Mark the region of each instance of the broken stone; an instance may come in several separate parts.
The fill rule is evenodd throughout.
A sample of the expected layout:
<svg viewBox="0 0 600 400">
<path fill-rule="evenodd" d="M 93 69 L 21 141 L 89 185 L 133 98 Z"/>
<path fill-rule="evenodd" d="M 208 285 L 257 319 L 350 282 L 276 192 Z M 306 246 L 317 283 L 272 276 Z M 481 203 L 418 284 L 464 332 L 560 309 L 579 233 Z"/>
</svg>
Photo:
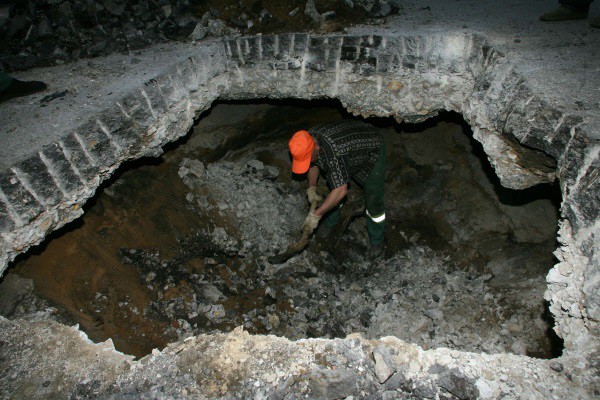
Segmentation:
<svg viewBox="0 0 600 400">
<path fill-rule="evenodd" d="M 165 18 L 169 18 L 172 14 L 172 10 L 170 5 L 164 5 L 166 6 L 162 6 L 161 9 Z"/>
<path fill-rule="evenodd" d="M 426 383 L 417 384 L 414 390 L 414 395 L 419 399 L 430 399 L 435 397 L 436 395 L 436 390 L 428 384 Z"/>
<path fill-rule="evenodd" d="M 66 22 L 70 22 L 73 18 L 73 12 L 71 6 L 66 2 L 64 2 L 59 5 L 58 6 L 58 15 L 59 13 L 61 19 Z"/>
<path fill-rule="evenodd" d="M 45 38 L 51 36 L 53 33 L 48 19 L 46 18 L 42 18 L 38 24 L 37 29 L 38 37 L 41 38 Z"/>
<path fill-rule="evenodd" d="M 391 13 L 392 9 L 390 5 L 385 1 L 381 0 L 377 1 L 376 1 L 370 11 L 370 15 L 373 17 L 385 17 L 389 15 Z"/>
<path fill-rule="evenodd" d="M 212 235 L 215 240 L 219 242 L 223 242 L 227 240 L 228 236 L 224 228 L 220 227 L 215 227 L 213 232 Z M 222 204 L 222 209 L 220 206 L 220 209 L 224 210 L 228 208 L 227 204 Z"/>
<path fill-rule="evenodd" d="M 391 8 L 391 12 L 395 14 L 399 13 L 402 11 L 403 7 L 402 2 L 404 0 L 387 0 L 387 2 Z"/>
<path fill-rule="evenodd" d="M 407 390 L 410 385 L 410 379 L 408 379 L 403 371 L 398 371 L 386 380 L 384 384 L 385 388 L 389 390 L 396 390 L 400 389 Z"/>
<path fill-rule="evenodd" d="M 379 282 L 373 282 L 362 280 L 357 284 L 359 288 L 365 288 L 362 293 L 364 297 L 359 292 L 355 299 L 347 295 L 345 300 L 356 302 L 351 307 L 341 302 L 343 289 L 348 286 L 348 280 L 341 282 L 329 277 L 320 271 L 311 273 L 318 273 L 318 279 L 310 280 L 307 286 L 296 288 L 296 293 L 303 292 L 296 303 L 304 308 L 299 312 L 311 320 L 302 329 L 309 327 L 312 332 L 320 333 L 324 331 L 322 325 L 327 319 L 319 316 L 324 310 L 331 314 L 335 311 L 332 307 L 328 309 L 317 300 L 325 295 L 333 301 L 339 301 L 340 307 L 360 310 L 360 317 L 352 321 L 352 328 L 357 327 L 364 330 L 372 325 L 374 330 L 368 333 L 375 336 L 377 329 L 389 327 L 395 318 L 408 325 L 414 320 L 397 318 L 399 309 L 405 306 L 410 307 L 411 303 L 420 303 L 420 307 L 425 303 L 419 299 L 428 297 L 424 295 L 424 289 L 439 284 L 432 277 L 442 276 L 446 273 L 452 273 L 459 284 L 455 296 L 452 300 L 462 308 L 464 304 L 468 309 L 470 299 L 479 297 L 469 295 L 473 293 L 477 294 L 481 292 L 478 285 L 484 285 L 479 280 L 466 279 L 458 272 L 448 271 L 445 263 L 437 256 L 426 257 L 432 252 L 420 246 L 416 240 L 414 246 L 403 255 L 404 259 L 396 258 L 380 266 L 387 267 L 391 273 L 385 274 L 384 268 L 379 268 L 384 278 Z M 249 190 L 254 191 L 256 187 L 272 192 L 268 195 L 260 195 L 259 191 L 251 192 L 249 197 L 253 203 L 246 209 L 251 210 L 260 206 L 261 202 L 272 198 L 281 199 L 273 189 L 282 188 L 271 183 L 264 182 L 259 175 L 251 173 L 246 181 L 244 174 L 248 170 L 240 170 L 244 163 L 238 163 L 228 169 L 223 166 L 222 172 L 230 171 L 230 175 L 215 173 L 216 178 L 225 180 L 224 185 L 229 185 L 243 179 L 242 185 L 221 192 L 220 197 L 217 197 L 221 187 L 217 187 L 214 196 L 223 201 L 229 208 L 245 197 L 235 197 L 238 191 Z M 446 329 L 450 333 L 449 322 L 442 319 L 444 315 L 451 316 L 452 312 L 442 312 L 440 316 L 440 325 L 445 324 L 436 332 L 428 321 L 418 327 L 416 334 L 426 343 L 430 345 L 429 339 L 437 339 Z M 385 287 L 385 280 L 389 280 L 388 286 L 395 286 L 399 287 L 398 296 L 376 305 L 367 295 L 373 284 Z M 425 283 L 410 272 L 411 267 L 418 270 L 421 266 L 425 267 L 422 272 L 426 279 Z M 375 316 L 386 323 L 376 327 L 372 322 L 371 316 Z M 411 312 L 420 316 L 417 308 L 410 308 L 407 313 L 409 318 Z M 298 257 L 294 262 L 302 263 L 307 261 L 302 257 Z M 395 276 L 391 274 L 402 275 L 400 280 L 392 281 Z M 374 315 L 373 311 L 375 307 L 381 307 L 381 311 Z M 480 338 L 466 336 L 467 340 L 476 341 Z M 463 321 L 461 326 L 455 328 L 457 332 L 467 324 Z M 455 336 L 450 339 L 457 342 L 463 339 Z M 338 316 L 337 321 L 347 321 Z M 295 198 L 303 198 L 297 192 Z M 262 226 L 263 230 L 267 230 L 270 226 Z M 443 287 L 439 289 L 443 292 L 448 289 Z M 268 240 L 260 244 L 269 245 Z M 327 287 L 333 287 L 333 291 L 328 291 Z M 361 279 L 353 276 L 351 280 Z M 293 294 L 293 287 L 288 291 Z M 270 202 L 269 206 L 273 206 L 274 202 Z M 409 259 L 410 263 L 406 263 L 405 259 Z M 300 267 L 295 271 L 303 271 Z M 465 316 L 457 314 L 461 319 Z M 257 230 L 252 233 L 262 233 Z M 432 269 L 428 264 L 434 264 Z M 219 170 L 218 164 L 214 169 Z M 188 326 L 181 322 L 181 326 Z M 344 331 L 348 328 L 343 325 Z"/>
<path fill-rule="evenodd" d="M 26 279 L 22 278 L 16 274 L 9 274 L 3 278 L 2 283 L 0 286 L 0 315 L 7 317 L 12 314 L 17 306 L 24 298 L 32 293 L 34 288 L 33 281 L 30 279 Z"/>
<path fill-rule="evenodd" d="M 225 312 L 224 306 L 220 304 L 216 304 L 218 305 L 212 305 L 208 306 L 208 308 L 205 314 L 207 318 L 208 318 L 212 321 L 215 322 L 225 317 L 226 313 Z"/>
<path fill-rule="evenodd" d="M 349 396 L 357 396 L 359 392 L 354 375 L 350 371 L 338 369 L 336 370 L 321 370 L 311 373 L 309 380 L 309 387 L 311 391 L 311 397 L 317 398 L 336 399 L 346 398 Z"/>
<path fill-rule="evenodd" d="M 278 168 L 273 166 L 266 166 L 266 173 L 265 177 L 268 179 L 272 180 L 277 179 L 280 173 Z"/>
<path fill-rule="evenodd" d="M 268 322 L 272 328 L 273 329 L 275 329 L 279 327 L 280 323 L 280 319 L 278 315 L 276 314 L 270 314 L 266 317 L 268 318 Z"/>
<path fill-rule="evenodd" d="M 208 29 L 201 24 L 202 23 L 197 23 L 194 29 L 190 34 L 188 38 L 193 41 L 197 41 L 203 39 L 208 33 Z"/>
<path fill-rule="evenodd" d="M 118 4 L 114 1 L 112 0 L 101 0 L 101 3 L 108 12 L 115 16 L 121 16 L 123 13 L 125 9 L 125 5 L 123 4 Z"/>
<path fill-rule="evenodd" d="M 327 11 L 321 14 L 321 18 L 325 21 L 329 21 L 335 19 L 337 15 L 335 11 L 331 10 L 332 11 Z"/>
<path fill-rule="evenodd" d="M 429 309 L 423 311 L 423 314 L 430 318 L 434 320 L 438 320 L 443 318 L 443 313 L 441 310 L 437 309 Z"/>
<path fill-rule="evenodd" d="M 376 350 L 374 350 L 373 355 L 375 362 L 375 373 L 380 384 L 384 384 L 393 373 L 391 369 L 386 363 L 383 356 Z"/>
<path fill-rule="evenodd" d="M 208 29 L 210 33 L 214 36 L 219 37 L 224 36 L 227 32 L 227 27 L 224 21 L 217 19 L 213 19 L 209 21 L 208 25 Z"/>
<path fill-rule="evenodd" d="M 313 22 L 319 22 L 321 18 L 321 17 L 317 10 L 315 5 L 314 0 L 308 0 L 306 4 L 305 9 L 304 11 L 305 15 L 309 16 Z"/>
<path fill-rule="evenodd" d="M 259 16 L 259 21 L 265 23 L 269 21 L 273 18 L 273 15 L 266 9 L 262 9 Z"/>
<path fill-rule="evenodd" d="M 490 381 L 483 378 L 479 378 L 475 383 L 480 399 L 493 399 L 498 398 L 500 394 L 500 390 L 498 384 L 494 381 Z"/>
<path fill-rule="evenodd" d="M 451 370 L 441 374 L 438 380 L 438 385 L 445 390 L 460 399 L 473 399 L 478 398 L 479 392 L 478 388 L 475 384 L 474 380 L 466 378 L 462 373 L 457 370 Z"/>
<path fill-rule="evenodd" d="M 257 160 L 250 160 L 252 161 L 248 161 L 247 165 L 252 168 L 256 169 L 258 171 L 262 170 L 265 166 L 264 165 L 261 161 Z"/>
<path fill-rule="evenodd" d="M 214 303 L 219 301 L 225 298 L 225 296 L 213 285 L 208 285 L 204 286 L 203 290 L 203 294 L 206 299 Z"/>
</svg>

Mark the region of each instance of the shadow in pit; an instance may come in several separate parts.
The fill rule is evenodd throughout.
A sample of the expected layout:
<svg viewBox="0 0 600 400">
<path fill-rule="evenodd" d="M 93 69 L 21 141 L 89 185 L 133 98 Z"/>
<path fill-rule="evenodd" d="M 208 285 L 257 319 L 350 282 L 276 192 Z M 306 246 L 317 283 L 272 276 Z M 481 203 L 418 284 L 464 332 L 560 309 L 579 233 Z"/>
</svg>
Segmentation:
<svg viewBox="0 0 600 400">
<path fill-rule="evenodd" d="M 270 141 L 277 137 L 281 138 L 292 133 L 296 127 L 309 126 L 314 123 L 329 122 L 333 119 L 355 118 L 345 111 L 338 100 L 325 100 L 320 102 L 283 100 L 281 101 L 268 101 L 269 104 L 283 106 L 285 113 L 280 109 L 273 112 L 268 112 L 264 122 L 259 123 L 260 129 L 250 129 L 246 127 L 242 127 L 235 139 L 221 143 L 219 149 L 220 153 L 215 153 L 213 161 L 221 158 L 227 151 L 242 148 L 249 142 L 265 140 Z M 156 264 L 149 265 L 157 269 L 164 268 L 165 276 L 157 272 L 155 279 L 165 283 L 173 283 L 177 285 L 164 293 L 174 298 L 182 297 L 187 293 L 192 293 L 188 289 L 193 281 L 191 277 L 193 273 L 202 273 L 213 270 L 215 276 L 223 274 L 221 278 L 225 281 L 229 280 L 228 270 L 237 270 L 236 260 L 230 260 L 232 265 L 227 265 L 221 268 L 216 266 L 226 264 L 228 260 L 213 260 L 215 265 L 204 262 L 203 257 L 207 252 L 213 255 L 218 252 L 213 248 L 203 252 L 202 241 L 196 246 L 191 242 L 183 242 L 179 241 L 178 246 L 195 251 L 180 252 L 176 251 L 173 257 L 163 256 L 156 260 Z M 81 318 L 87 319 L 90 331 L 98 330 L 95 335 L 89 335 L 94 339 L 101 340 L 107 337 L 115 338 L 117 334 L 123 337 L 122 342 L 116 341 L 117 348 L 136 347 L 126 352 L 140 356 L 146 354 L 153 347 L 161 347 L 170 339 L 175 337 L 159 337 L 155 335 L 148 341 L 148 337 L 151 333 L 164 332 L 170 323 L 175 324 L 177 319 L 169 320 L 152 315 L 153 321 L 148 321 L 164 324 L 151 329 L 141 323 L 139 326 L 139 334 L 125 337 L 124 332 L 119 331 L 119 320 L 110 320 L 108 311 L 99 319 L 89 319 L 96 314 L 90 312 Z M 240 293 L 226 291 L 226 286 L 221 289 L 227 299 L 223 303 L 225 311 L 236 311 L 241 315 L 257 308 L 272 305 L 264 289 L 256 289 L 251 285 L 240 280 L 239 287 L 235 288 Z M 104 296 L 103 287 L 113 287 L 121 281 L 126 280 L 123 273 L 115 274 L 120 271 L 130 273 L 127 277 L 134 283 L 139 282 L 143 287 L 148 283 L 132 265 L 121 265 L 122 271 L 114 268 L 106 268 L 109 264 L 105 262 L 100 274 L 89 277 L 95 279 L 95 286 L 81 286 L 81 290 L 74 293 L 81 296 L 85 299 L 90 300 L 82 290 L 92 293 L 98 292 Z M 407 132 L 420 132 L 441 122 L 454 122 L 462 126 L 465 133 L 469 133 L 470 129 L 462 117 L 458 113 L 444 112 L 437 117 L 430 119 L 420 124 L 399 124 L 391 118 L 369 118 L 368 121 L 381 128 L 393 129 L 396 133 Z M 114 173 L 112 177 L 103 183 L 95 196 L 87 202 L 83 210 L 98 221 L 106 211 L 104 209 L 110 210 L 110 202 L 99 211 L 89 210 L 93 207 L 105 201 L 99 199 L 99 195 L 109 186 L 124 176 L 126 172 L 142 166 L 165 166 L 168 162 L 168 156 L 166 162 L 161 158 L 147 158 L 125 163 Z M 481 147 L 471 136 L 467 135 L 472 141 L 474 151 L 478 151 L 480 160 L 489 170 L 489 178 L 499 190 L 509 193 L 505 198 L 518 204 L 520 191 L 510 191 L 501 187 L 492 167 L 486 163 L 486 156 Z M 406 223 L 410 225 L 408 231 L 436 231 L 437 224 L 427 224 L 427 209 L 423 211 Z M 75 230 L 84 224 L 83 219 L 77 221 L 50 235 L 42 245 L 35 248 L 30 254 L 40 255 L 51 240 Z M 125 291 L 119 291 L 107 297 L 114 299 L 113 309 L 118 311 L 120 303 L 126 301 L 137 306 L 139 310 L 143 309 L 142 305 L 148 304 L 148 300 L 156 300 L 145 295 L 138 293 L 136 303 L 118 296 Z M 552 347 L 548 354 L 530 354 L 539 357 L 555 357 L 562 352 L 562 342 L 549 327 L 553 325 L 552 317 L 546 308 L 548 320 L 548 335 L 554 334 Z M 147 223 L 152 218 L 159 220 L 155 225 L 165 232 L 163 219 L 167 216 L 167 209 L 174 208 L 174 198 L 170 198 L 167 206 L 161 209 L 159 218 L 143 216 L 136 223 L 143 222 Z M 331 115 L 327 118 L 320 114 L 316 116 L 309 114 L 315 106 L 325 106 L 336 110 L 335 115 Z M 149 178 L 136 182 L 129 188 L 137 192 L 159 179 L 154 175 Z M 177 141 L 165 146 L 165 151 L 173 150 L 188 142 L 193 135 L 189 133 Z M 130 244 L 119 244 L 121 248 L 135 249 L 156 247 L 141 242 Z M 393 235 L 402 239 L 396 246 L 391 246 L 396 251 L 410 244 L 400 233 Z M 339 246 L 333 246 L 346 257 L 351 253 L 343 241 Z M 127 206 L 130 202 L 118 195 L 111 205 Z M 144 255 L 149 252 L 138 251 L 129 254 L 133 261 L 140 261 L 136 265 L 147 261 L 143 257 L 138 260 L 131 256 Z M 188 274 L 174 273 L 174 265 L 182 265 L 190 270 Z M 147 209 L 152 205 L 147 201 L 152 197 L 148 196 L 140 202 L 141 206 L 137 209 Z M 110 237 L 110 227 L 107 234 L 99 234 L 92 238 L 98 242 Z M 429 233 L 432 243 L 443 243 L 443 237 Z M 315 331 L 310 326 L 306 336 L 313 337 L 321 336 L 322 332 Z M 111 332 L 100 332 L 98 324 L 108 326 L 112 324 Z M 76 270 L 84 270 L 82 260 L 77 260 L 72 272 Z M 58 269 L 60 277 L 53 278 L 67 282 L 64 269 Z M 232 326 L 214 325 L 210 329 L 229 330 Z M 257 325 L 254 333 L 267 333 L 267 329 Z M 250 102 L 228 102 L 225 104 L 257 104 L 257 100 Z M 113 253 L 111 260 L 118 266 L 122 264 Z M 256 265 L 248 265 L 246 271 L 252 271 L 256 270 Z M 368 325 L 368 314 L 364 314 L 363 325 Z M 190 320 L 199 325 L 204 325 L 204 320 Z M 142 340 L 146 341 L 148 345 L 143 348 L 139 346 Z M 211 112 L 212 108 L 199 117 L 203 118 Z M 335 328 L 334 335 L 344 336 Z M 181 188 L 182 200 L 187 190 Z M 99 221 L 99 227 L 104 226 L 106 221 Z M 108 252 L 105 248 L 101 256 L 105 257 Z M 278 304 L 282 308 L 287 305 L 282 301 Z M 55 250 L 55 255 L 66 252 Z M 394 228 L 390 227 L 390 233 L 395 233 Z M 391 217 L 392 227 L 396 220 Z M 125 232 L 122 237 L 131 236 Z M 265 304 L 255 304 L 256 300 Z M 248 272 L 239 272 L 241 276 Z M 167 282 L 172 276 L 173 282 Z M 542 193 L 536 195 L 544 198 Z M 169 186 L 173 186 L 173 182 L 169 182 Z M 186 215 L 182 210 L 179 214 Z M 48 258 L 42 263 L 48 263 Z M 273 282 L 275 288 L 278 282 Z M 170 232 L 177 234 L 174 229 Z M 235 324 L 241 323 L 236 319 Z M 296 111 L 293 107 L 300 107 Z M 203 161 L 210 162 L 209 158 Z M 92 227 L 97 225 L 90 223 Z M 79 308 L 73 307 L 75 311 Z M 288 115 L 287 111 L 293 114 Z M 129 319 L 128 324 L 132 325 Z M 162 264 L 166 263 L 167 267 Z"/>
<path fill-rule="evenodd" d="M 501 203 L 512 206 L 520 206 L 534 201 L 543 199 L 550 200 L 555 207 L 559 210 L 562 200 L 562 194 L 559 186 L 555 183 L 545 183 L 536 185 L 525 189 L 517 190 L 507 188 L 502 185 L 492 166 L 489 161 L 481 143 L 476 140 L 473 136 L 472 129 L 464 119 L 457 114 L 463 122 L 461 124 L 470 141 L 473 153 L 480 161 L 482 167 L 488 179 L 493 185 L 495 191 Z"/>
<path fill-rule="evenodd" d="M 82 207 L 84 216 L 93 208 L 98 206 L 98 200 L 106 188 L 110 187 L 115 182 L 122 178 L 123 175 L 129 171 L 135 170 L 145 166 L 159 166 L 164 161 L 159 157 L 144 157 L 142 158 L 125 162 L 108 178 L 100 185 L 93 196 L 87 200 Z M 68 234 L 81 228 L 84 224 L 84 219 L 80 217 L 70 222 L 58 229 L 48 233 L 42 242 L 32 247 L 27 252 L 19 254 L 15 258 L 10 264 L 7 273 L 11 270 L 13 266 L 33 256 L 38 256 L 44 253 L 49 243 Z M 0 283 L 2 282 L 2 278 L 0 278 Z"/>
<path fill-rule="evenodd" d="M 551 359 L 561 357 L 564 349 L 564 340 L 557 335 L 553 328 L 555 325 L 555 320 L 549 309 L 550 302 L 544 300 L 544 310 L 541 317 L 547 324 L 546 335 L 548 345 L 545 346 L 545 351 L 543 353 L 539 352 L 527 352 L 526 355 L 534 358 L 547 359 Z"/>
</svg>

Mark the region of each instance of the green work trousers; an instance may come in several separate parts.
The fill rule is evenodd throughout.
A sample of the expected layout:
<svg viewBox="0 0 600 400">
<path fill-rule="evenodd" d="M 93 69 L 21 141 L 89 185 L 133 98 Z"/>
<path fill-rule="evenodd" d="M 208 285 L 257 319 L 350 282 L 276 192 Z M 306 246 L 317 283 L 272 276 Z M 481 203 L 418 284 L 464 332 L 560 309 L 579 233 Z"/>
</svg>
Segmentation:
<svg viewBox="0 0 600 400">
<path fill-rule="evenodd" d="M 386 153 L 385 144 L 383 142 L 379 155 L 371 172 L 363 186 L 366 206 L 367 228 L 371 244 L 379 244 L 383 242 L 385 222 L 385 214 L 384 193 L 385 185 Z M 340 211 L 338 206 L 324 218 L 324 224 L 330 228 L 334 226 L 339 222 L 340 216 Z"/>
<path fill-rule="evenodd" d="M 13 78 L 7 74 L 1 71 L 0 72 L 0 92 L 4 91 L 10 84 L 11 83 Z"/>
</svg>

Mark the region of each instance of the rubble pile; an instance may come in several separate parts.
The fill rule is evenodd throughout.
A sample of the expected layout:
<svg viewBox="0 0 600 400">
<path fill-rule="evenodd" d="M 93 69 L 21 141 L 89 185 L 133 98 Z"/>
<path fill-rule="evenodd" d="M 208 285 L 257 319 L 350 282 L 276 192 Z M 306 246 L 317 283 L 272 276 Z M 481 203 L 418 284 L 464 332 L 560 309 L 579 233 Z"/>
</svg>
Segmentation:
<svg viewBox="0 0 600 400">
<path fill-rule="evenodd" d="M 509 353 L 540 358 L 558 357 L 563 349 L 559 339 L 548 335 L 554 321 L 544 318 L 545 272 L 551 263 L 553 212 L 549 199 L 539 198 L 522 206 L 501 201 L 461 126 L 443 122 L 422 132 L 397 134 L 396 130 L 383 128 L 390 155 L 386 185 L 388 217 L 383 257 L 374 260 L 366 257 L 368 242 L 365 217 L 357 216 L 340 237 L 319 227 L 302 252 L 279 265 L 268 261 L 300 239 L 301 225 L 309 209 L 305 180 L 289 174 L 288 132 L 341 116 L 324 110 L 308 116 L 302 108 L 252 107 L 211 113 L 192 139 L 168 153 L 158 165 L 132 170 L 105 189 L 84 219 L 84 228 L 59 238 L 43 257 L 34 257 L 15 271 L 23 278 L 6 280 L 0 288 L 0 313 L 14 321 L 36 321 L 43 318 L 69 325 L 77 325 L 96 343 L 110 339 L 118 351 L 149 361 L 179 345 L 189 345 L 204 337 L 208 344 L 242 331 L 248 338 L 302 346 L 313 338 L 333 340 L 322 343 L 339 343 L 358 338 L 366 343 L 390 336 L 424 350 L 442 353 L 464 351 L 472 357 Z M 389 377 L 384 354 L 368 355 L 368 370 L 375 371 L 367 385 L 379 385 Z M 231 115 L 239 115 L 242 130 L 229 127 Z M 354 187 L 344 210 L 355 209 Z M 211 371 L 205 347 L 197 354 Z M 317 382 L 309 388 L 314 395 L 321 390 Z M 64 279 L 49 283 L 58 275 Z M 228 357 L 231 351 L 218 351 Z"/>
<path fill-rule="evenodd" d="M 181 239 L 181 251 L 172 259 L 163 259 L 160 253 L 137 249 L 122 249 L 121 261 L 140 269 L 142 282 L 152 297 L 151 306 L 141 312 L 155 320 L 171 322 L 164 333 L 166 338 L 180 338 L 200 333 L 227 331 L 244 323 L 245 311 L 263 322 L 255 324 L 254 332 L 268 332 L 265 312 L 273 311 L 274 288 L 265 287 L 265 281 L 257 262 L 264 262 L 265 256 L 284 249 L 295 238 L 307 210 L 304 199 L 298 190 L 299 185 L 285 185 L 275 181 L 279 174 L 278 169 L 254 159 L 237 163 L 225 161 L 210 164 L 206 167 L 199 160 L 183 159 L 178 172 L 183 181 L 191 190 L 186 197 L 195 210 L 205 217 L 208 228 Z"/>
<path fill-rule="evenodd" d="M 125 52 L 145 47 L 151 44 L 174 40 L 186 39 L 193 34 L 191 39 L 198 40 L 207 35 L 219 36 L 230 32 L 223 22 L 212 18 L 209 13 L 199 20 L 191 12 L 191 6 L 188 0 L 178 0 L 174 2 L 166 0 L 137 0 L 133 1 L 113 0 L 86 0 L 82 1 L 68 0 L 38 0 L 17 3 L 11 7 L 9 18 L 4 24 L 0 24 L 0 61 L 8 70 L 18 70 L 72 61 L 87 57 L 103 56 L 116 52 Z"/>
<path fill-rule="evenodd" d="M 178 174 L 194 192 L 187 195 L 188 201 L 195 201 L 201 210 L 205 212 L 217 211 L 220 216 L 226 216 L 233 220 L 238 230 L 241 243 L 239 254 L 243 256 L 252 251 L 258 254 L 265 254 L 269 250 L 282 250 L 293 239 L 292 234 L 298 232 L 307 210 L 305 201 L 298 191 L 290 191 L 291 187 L 275 181 L 279 175 L 279 171 L 276 167 L 267 165 L 258 160 L 236 163 L 226 161 L 209 164 L 205 169 L 201 161 L 185 159 L 182 164 Z M 218 245 L 226 247 L 231 244 L 240 243 L 221 227 L 217 227 L 213 233 L 213 237 Z"/>
<path fill-rule="evenodd" d="M 490 287 L 493 275 L 459 269 L 450 257 L 414 240 L 403 250 L 388 249 L 386 258 L 374 260 L 366 259 L 363 250 L 367 240 L 362 218 L 351 224 L 343 241 L 354 244 L 341 259 L 334 249 L 324 247 L 318 238 L 314 238 L 305 252 L 280 265 L 271 265 L 265 257 L 282 250 L 294 240 L 307 208 L 304 192 L 299 182 L 285 185 L 276 181 L 279 170 L 257 160 L 221 161 L 204 166 L 199 160 L 184 159 L 179 168 L 179 175 L 190 190 L 186 198 L 197 212 L 205 213 L 210 227 L 182 240 L 181 251 L 172 259 L 163 259 L 159 254 L 137 249 L 123 250 L 122 261 L 140 269 L 142 279 L 153 299 L 151 306 L 141 312 L 158 320 L 177 321 L 166 328 L 165 337 L 181 339 L 200 334 L 228 331 L 240 326 L 251 333 L 270 333 L 293 339 L 312 337 L 335 338 L 358 332 L 370 340 L 390 335 L 429 348 L 447 347 L 452 349 L 491 353 L 546 354 L 548 344 L 539 338 L 546 327 L 538 315 L 543 309 L 542 298 L 523 299 L 524 305 L 518 306 Z"/>
<path fill-rule="evenodd" d="M 344 0 L 310 0 L 296 4 L 247 1 L 226 1 L 212 2 L 189 0 L 136 0 L 132 1 L 116 0 L 30 0 L 10 5 L 8 20 L 0 20 L 0 65 L 10 71 L 64 63 L 90 57 L 104 56 L 116 52 L 126 52 L 173 40 L 194 42 L 207 37 L 220 37 L 245 33 L 288 31 L 304 31 L 308 29 L 327 30 L 323 25 L 335 19 L 338 23 L 333 30 L 340 30 L 348 23 L 362 21 L 366 18 L 380 18 L 400 12 L 402 8 L 399 0 L 364 0 L 360 1 Z M 345 18 L 340 19 L 342 9 Z"/>
</svg>

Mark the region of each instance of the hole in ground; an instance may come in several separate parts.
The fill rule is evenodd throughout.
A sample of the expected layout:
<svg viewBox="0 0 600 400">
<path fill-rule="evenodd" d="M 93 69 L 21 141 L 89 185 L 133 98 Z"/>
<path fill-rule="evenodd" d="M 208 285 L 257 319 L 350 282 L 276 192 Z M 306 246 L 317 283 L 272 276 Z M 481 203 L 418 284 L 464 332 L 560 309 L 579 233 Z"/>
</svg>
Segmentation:
<svg viewBox="0 0 600 400">
<path fill-rule="evenodd" d="M 426 348 L 443 346 L 467 351 L 506 352 L 553 358 L 562 352 L 561 344 L 548 334 L 549 323 L 543 298 L 546 272 L 553 266 L 560 195 L 552 185 L 517 192 L 501 188 L 482 150 L 459 115 L 448 113 L 419 125 L 398 125 L 389 119 L 370 119 L 385 135 L 389 158 L 386 178 L 387 226 L 384 258 L 376 261 L 365 257 L 367 238 L 364 217 L 352 221 L 337 247 L 332 248 L 316 235 L 305 252 L 282 265 L 272 265 L 265 259 L 297 239 L 300 226 L 308 210 L 305 198 L 306 182 L 292 178 L 286 144 L 292 132 L 322 123 L 351 118 L 337 102 L 255 102 L 219 103 L 203 115 L 191 134 L 176 144 L 158 161 L 122 169 L 89 204 L 82 219 L 15 263 L 2 283 L 21 289 L 1 293 L 17 293 L 3 313 L 14 319 L 51 306 L 52 317 L 67 323 L 77 322 L 93 341 L 112 339 L 117 349 L 140 357 L 186 336 L 231 330 L 240 324 L 253 334 L 271 333 L 295 339 L 307 337 L 342 337 L 357 331 L 370 338 L 393 335 Z"/>
</svg>

